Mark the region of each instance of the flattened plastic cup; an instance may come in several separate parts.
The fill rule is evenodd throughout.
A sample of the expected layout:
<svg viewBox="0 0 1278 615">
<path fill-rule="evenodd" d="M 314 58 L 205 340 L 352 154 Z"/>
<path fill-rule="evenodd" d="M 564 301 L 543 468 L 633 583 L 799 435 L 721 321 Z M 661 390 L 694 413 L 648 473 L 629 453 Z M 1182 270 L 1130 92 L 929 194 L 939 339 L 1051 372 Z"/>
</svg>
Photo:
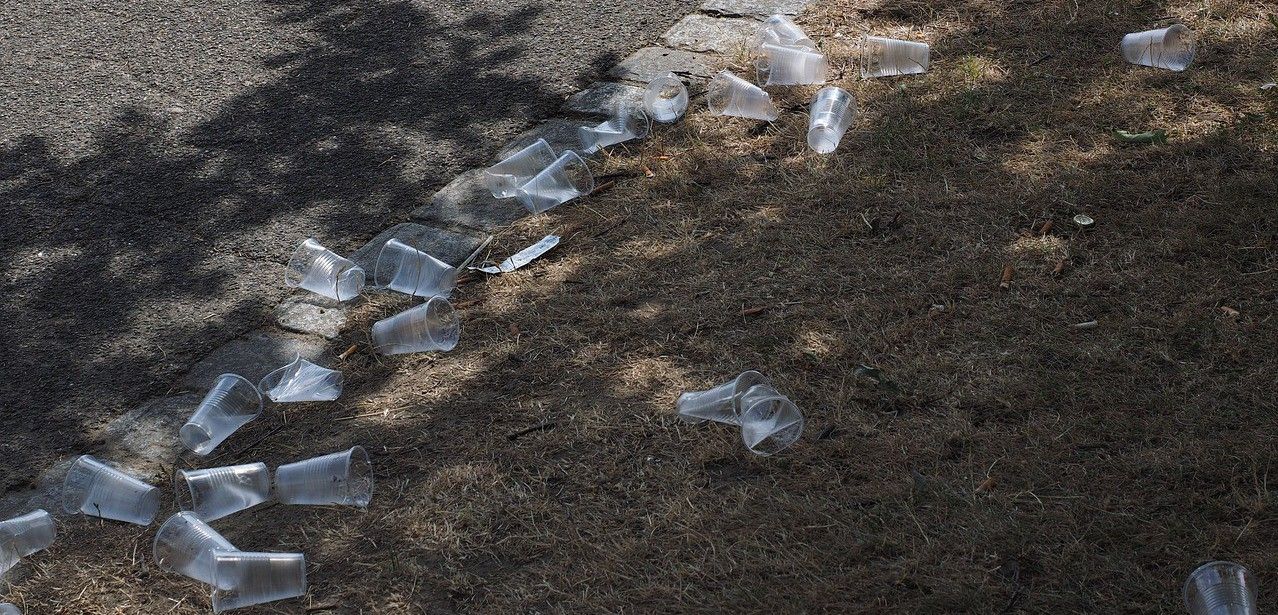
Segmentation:
<svg viewBox="0 0 1278 615">
<path fill-rule="evenodd" d="M 655 78 L 648 85 L 644 95 L 644 107 L 647 113 L 653 120 L 664 123 L 672 123 L 681 118 L 684 114 L 688 105 L 689 98 L 686 86 L 673 72 L 665 75 Z"/>
<path fill-rule="evenodd" d="M 1258 611 L 1256 586 L 1250 573 L 1242 564 L 1226 561 L 1214 561 L 1202 565 L 1192 572 L 1186 582 L 1182 592 L 1185 605 L 1190 615 L 1255 615 Z"/>
<path fill-rule="evenodd" d="M 240 427 L 258 417 L 262 411 L 262 399 L 257 386 L 237 374 L 222 374 L 216 380 L 193 414 L 179 430 L 180 439 L 186 448 L 201 456 L 207 455 Z"/>
<path fill-rule="evenodd" d="M 305 558 L 303 553 L 278 553 L 246 552 L 231 550 L 215 550 L 213 556 L 213 583 L 212 602 L 214 613 L 305 595 L 307 587 Z"/>
<path fill-rule="evenodd" d="M 357 297 L 363 289 L 365 282 L 365 272 L 353 262 L 327 249 L 313 238 L 307 238 L 295 251 L 290 259 L 285 274 L 285 285 L 291 288 L 298 287 L 338 301 L 345 301 Z"/>
<path fill-rule="evenodd" d="M 1121 47 L 1124 58 L 1130 63 L 1175 71 L 1183 71 L 1191 64 L 1196 52 L 1196 40 L 1192 32 L 1182 24 L 1175 24 L 1170 27 L 1127 34 L 1121 40 Z"/>
<path fill-rule="evenodd" d="M 0 615 L 23 615 L 21 611 L 14 605 L 10 603 L 0 603 Z"/>
<path fill-rule="evenodd" d="M 294 361 L 267 374 L 258 384 L 259 392 L 265 395 L 274 402 L 279 403 L 330 401 L 339 398 L 343 390 L 344 376 L 340 371 L 325 368 L 303 359 L 299 355 Z"/>
<path fill-rule="evenodd" d="M 767 121 L 775 121 L 780 114 L 767 92 L 746 80 L 727 71 L 722 71 L 708 84 L 707 95 L 707 104 L 711 112 L 718 115 L 742 117 Z"/>
<path fill-rule="evenodd" d="M 445 352 L 453 349 L 459 341 L 461 326 L 460 320 L 450 303 L 441 297 L 433 297 L 425 303 L 375 323 L 372 328 L 372 338 L 374 349 L 377 353 L 389 355 L 423 352 Z"/>
<path fill-rule="evenodd" d="M 742 409 L 740 416 L 743 441 L 751 452 L 765 456 L 780 452 L 797 441 L 803 431 L 804 419 L 797 405 L 768 385 L 757 385 L 750 388 L 742 397 L 740 402 Z"/>
<path fill-rule="evenodd" d="M 191 470 L 178 470 L 175 474 L 175 489 L 180 510 L 193 512 L 195 516 L 205 521 L 212 521 L 267 501 L 270 497 L 271 481 L 269 470 L 263 462 L 223 467 Z"/>
<path fill-rule="evenodd" d="M 215 584 L 213 555 L 216 550 L 235 551 L 235 547 L 224 537 L 191 512 L 179 512 L 170 517 L 158 530 L 153 543 L 153 556 L 156 563 L 162 570 L 178 573 L 210 585 Z"/>
<path fill-rule="evenodd" d="M 0 576 L 15 565 L 19 559 L 48 548 L 55 540 L 57 532 L 52 516 L 43 509 L 38 509 L 27 514 L 0 522 Z"/>
<path fill-rule="evenodd" d="M 589 194 L 594 188 L 594 180 L 587 164 L 578 154 L 572 151 L 566 151 L 556 161 L 540 172 L 531 180 L 519 188 L 517 195 L 522 205 L 532 213 L 541 213 L 575 198 Z"/>
<path fill-rule="evenodd" d="M 760 79 L 770 86 L 783 86 L 825 83 L 828 75 L 828 61 L 823 54 L 803 47 L 766 44 L 761 47 L 765 56 L 755 63 Z"/>
<path fill-rule="evenodd" d="M 69 514 L 82 513 L 91 516 L 121 521 L 146 526 L 152 522 L 158 509 L 159 493 L 156 488 L 134 477 L 104 463 L 89 455 L 82 455 L 71 465 L 63 485 L 63 509 Z"/>
<path fill-rule="evenodd" d="M 346 505 L 364 508 L 368 506 L 371 500 L 374 479 L 368 455 L 361 446 L 355 446 L 351 449 L 280 466 L 275 472 L 275 490 L 277 499 L 283 504 L 308 505 Z"/>
<path fill-rule="evenodd" d="M 810 148 L 820 154 L 828 154 L 837 149 L 841 139 L 855 119 L 856 109 L 855 98 L 844 89 L 832 86 L 821 89 L 815 96 L 810 106 L 810 116 L 807 140 Z"/>
<path fill-rule="evenodd" d="M 517 196 L 519 188 L 556 160 L 557 156 L 553 149 L 545 139 L 538 140 L 485 170 L 483 182 L 495 198 L 509 198 Z"/>
<path fill-rule="evenodd" d="M 642 107 L 633 105 L 619 105 L 610 119 L 592 127 L 584 126 L 579 128 L 579 137 L 581 141 L 583 153 L 590 154 L 612 145 L 635 139 L 642 139 L 650 133 L 650 120 Z"/>
<path fill-rule="evenodd" d="M 736 425 L 740 424 L 738 416 L 741 410 L 740 403 L 742 397 L 751 387 L 770 382 L 765 376 L 756 371 L 746 371 L 732 380 L 707 390 L 682 393 L 676 402 L 677 416 L 685 421 L 696 422 L 707 420 Z"/>
<path fill-rule="evenodd" d="M 928 43 L 923 43 L 882 37 L 866 36 L 862 41 L 860 52 L 860 73 L 863 78 L 872 78 L 924 73 L 928 70 L 930 50 Z"/>
<path fill-rule="evenodd" d="M 376 262 L 374 281 L 376 286 L 415 296 L 424 297 L 440 296 L 447 298 L 456 286 L 458 274 L 458 269 L 397 239 L 392 238 L 386 242 L 380 251 Z"/>
<path fill-rule="evenodd" d="M 771 16 L 765 21 L 756 38 L 757 47 L 761 47 L 765 44 L 800 47 L 812 50 L 816 50 L 816 45 L 804 32 L 801 28 L 785 15 L 776 14 Z"/>
</svg>

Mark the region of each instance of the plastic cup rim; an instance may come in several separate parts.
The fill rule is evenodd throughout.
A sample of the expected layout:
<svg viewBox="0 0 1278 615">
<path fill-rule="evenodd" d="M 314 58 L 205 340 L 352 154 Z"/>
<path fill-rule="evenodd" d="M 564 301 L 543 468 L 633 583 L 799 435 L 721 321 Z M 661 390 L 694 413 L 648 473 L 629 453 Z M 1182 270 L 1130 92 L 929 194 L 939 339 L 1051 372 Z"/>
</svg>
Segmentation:
<svg viewBox="0 0 1278 615">
<path fill-rule="evenodd" d="M 263 399 L 257 385 L 246 378 L 238 374 L 228 372 L 222 374 L 215 378 L 213 386 L 210 387 L 210 391 L 214 388 L 225 378 L 229 376 L 241 382 L 251 390 L 253 391 L 257 398 L 257 408 L 256 412 L 252 414 L 249 420 L 253 420 L 259 417 L 263 412 Z M 235 415 L 238 416 L 250 416 L 248 415 Z"/>
</svg>

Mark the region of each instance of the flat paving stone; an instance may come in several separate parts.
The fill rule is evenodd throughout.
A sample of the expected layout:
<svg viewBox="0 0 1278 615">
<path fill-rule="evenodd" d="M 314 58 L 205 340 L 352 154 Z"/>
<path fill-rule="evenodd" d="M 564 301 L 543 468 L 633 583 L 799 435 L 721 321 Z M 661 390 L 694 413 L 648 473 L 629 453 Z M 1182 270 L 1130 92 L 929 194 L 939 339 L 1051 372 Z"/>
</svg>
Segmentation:
<svg viewBox="0 0 1278 615">
<path fill-rule="evenodd" d="M 412 211 L 412 217 L 421 220 L 435 222 L 445 226 L 459 226 L 492 231 L 508 225 L 528 215 L 528 211 L 515 198 L 503 199 L 495 198 L 482 182 L 483 169 L 473 169 L 463 173 L 432 196 L 430 203 Z"/>
<path fill-rule="evenodd" d="M 278 326 L 288 330 L 333 339 L 337 337 L 346 321 L 346 310 L 344 305 L 333 300 L 310 293 L 299 293 L 288 297 L 276 307 L 275 315 Z M 372 271 L 365 274 L 370 276 Z"/>
<path fill-rule="evenodd" d="M 477 232 L 455 231 L 413 223 L 402 223 L 387 229 L 353 254 L 350 258 L 372 275 L 378 253 L 387 240 L 394 238 L 413 246 L 453 266 L 457 266 L 483 243 L 488 235 Z"/>
<path fill-rule="evenodd" d="M 560 118 L 552 118 L 522 133 L 513 139 L 497 153 L 493 160 L 494 163 L 504 159 L 543 137 L 558 154 L 564 150 L 581 150 L 581 142 L 578 130 L 584 126 L 595 126 L 597 121 Z"/>
<path fill-rule="evenodd" d="M 183 381 L 183 385 L 202 393 L 209 388 L 218 376 L 224 373 L 235 373 L 255 384 L 269 372 L 294 360 L 297 356 L 327 366 L 325 359 L 327 353 L 326 340 L 320 337 L 295 334 L 271 329 L 260 329 L 223 345 L 193 367 Z"/>
<path fill-rule="evenodd" d="M 571 96 L 564 105 L 565 110 L 576 113 L 605 116 L 610 116 L 619 105 L 642 104 L 646 88 L 625 84 L 601 82 L 592 84 L 590 87 Z"/>
<path fill-rule="evenodd" d="M 759 20 L 748 18 L 715 17 L 703 14 L 690 14 L 671 27 L 662 37 L 667 47 L 695 52 L 709 52 L 727 55 L 735 54 L 749 47 L 762 24 Z"/>
<path fill-rule="evenodd" d="M 702 4 L 701 9 L 706 12 L 726 16 L 750 16 L 765 18 L 773 14 L 796 15 L 815 0 L 708 0 Z"/>
<path fill-rule="evenodd" d="M 609 76 L 622 80 L 645 84 L 657 77 L 670 72 L 694 80 L 708 80 L 713 72 L 713 60 L 709 55 L 680 50 L 657 47 L 645 47 L 635 52 L 609 71 Z"/>
<path fill-rule="evenodd" d="M 111 422 L 103 431 L 104 448 L 94 456 L 112 460 L 128 460 L 126 469 L 140 476 L 159 472 L 163 466 L 171 466 L 182 447 L 179 437 L 179 430 L 204 397 L 201 393 L 188 393 L 151 400 Z"/>
</svg>

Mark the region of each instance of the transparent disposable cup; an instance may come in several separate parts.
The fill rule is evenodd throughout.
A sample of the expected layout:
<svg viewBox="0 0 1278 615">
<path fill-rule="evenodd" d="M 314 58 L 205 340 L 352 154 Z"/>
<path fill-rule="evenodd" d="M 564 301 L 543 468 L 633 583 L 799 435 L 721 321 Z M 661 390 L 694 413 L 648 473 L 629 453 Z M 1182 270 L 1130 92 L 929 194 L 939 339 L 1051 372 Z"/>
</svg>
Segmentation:
<svg viewBox="0 0 1278 615">
<path fill-rule="evenodd" d="M 766 44 L 761 46 L 764 56 L 756 62 L 760 80 L 771 86 L 786 86 L 824 83 L 828 75 L 828 61 L 823 54 L 803 47 Z"/>
<path fill-rule="evenodd" d="M 53 518 L 49 513 L 42 509 L 38 509 L 27 514 L 0 522 L 0 576 L 14 566 L 19 559 L 48 548 L 55 540 L 57 533 Z"/>
<path fill-rule="evenodd" d="M 644 95 L 644 107 L 647 113 L 653 120 L 664 123 L 674 122 L 683 116 L 688 105 L 689 97 L 685 84 L 672 72 L 665 75 L 655 78 L 648 85 Z"/>
<path fill-rule="evenodd" d="M 178 470 L 175 474 L 175 488 L 179 509 L 192 512 L 203 521 L 212 521 L 267 501 L 270 497 L 271 481 L 269 470 L 263 462 L 224 467 L 192 470 Z"/>
<path fill-rule="evenodd" d="M 347 450 L 280 466 L 275 472 L 275 490 L 277 499 L 283 504 L 310 505 L 346 505 L 364 508 L 370 504 L 373 487 L 373 474 L 368 455 L 360 445 Z"/>
<path fill-rule="evenodd" d="M 305 556 L 301 553 L 279 553 L 245 552 L 234 550 L 215 550 L 213 556 L 213 583 L 212 602 L 214 613 L 269 602 L 303 596 L 307 589 Z"/>
<path fill-rule="evenodd" d="M 706 420 L 737 425 L 739 424 L 740 402 L 743 395 L 753 386 L 770 382 L 767 378 L 757 371 L 745 371 L 732 380 L 707 390 L 682 393 L 676 402 L 677 416 L 685 421 L 696 422 Z"/>
<path fill-rule="evenodd" d="M 509 198 L 517 196 L 519 188 L 556 160 L 557 156 L 553 149 L 545 139 L 539 139 L 484 171 L 483 182 L 495 198 Z"/>
<path fill-rule="evenodd" d="M 742 117 L 767 121 L 775 121 L 780 114 L 767 92 L 746 80 L 727 71 L 722 71 L 708 84 L 707 95 L 707 103 L 711 112 L 718 115 Z"/>
<path fill-rule="evenodd" d="M 650 133 L 650 120 L 642 107 L 633 105 L 620 105 L 614 112 L 611 118 L 593 127 L 584 126 L 579 128 L 579 135 L 584 153 L 588 154 L 596 152 L 605 147 L 636 139 L 642 139 Z"/>
<path fill-rule="evenodd" d="M 423 304 L 377 322 L 372 326 L 372 338 L 374 349 L 377 353 L 389 355 L 434 351 L 445 352 L 453 349 L 459 341 L 461 326 L 459 317 L 449 302 L 441 297 L 432 297 Z"/>
<path fill-rule="evenodd" d="M 299 355 L 294 361 L 267 374 L 258 384 L 258 390 L 274 402 L 279 403 L 326 401 L 334 400 L 341 396 L 345 376 L 339 371 L 325 368 L 303 359 Z"/>
<path fill-rule="evenodd" d="M 518 197 L 522 205 L 532 213 L 541 213 L 577 197 L 589 194 L 594 188 L 594 179 L 585 161 L 574 151 L 566 151 L 555 161 L 518 189 Z"/>
<path fill-rule="evenodd" d="M 1193 34 L 1184 24 L 1175 24 L 1170 27 L 1127 34 L 1122 38 L 1121 45 L 1124 58 L 1130 63 L 1175 71 L 1183 71 L 1192 63 L 1196 49 L 1196 42 Z"/>
<path fill-rule="evenodd" d="M 258 417 L 262 411 L 262 399 L 256 385 L 236 374 L 221 374 L 216 380 L 193 414 L 179 430 L 180 439 L 186 448 L 201 456 L 207 455 L 240 427 Z"/>
<path fill-rule="evenodd" d="M 89 455 L 82 455 L 70 466 L 63 487 L 63 507 L 65 512 L 72 514 L 82 513 L 88 515 L 146 526 L 152 522 L 158 509 L 159 493 L 156 488 L 134 477 L 104 463 Z"/>
<path fill-rule="evenodd" d="M 458 274 L 458 269 L 393 237 L 380 250 L 376 263 L 374 281 L 377 286 L 416 296 L 425 297 L 439 296 L 447 298 L 456 286 Z"/>
<path fill-rule="evenodd" d="M 863 78 L 871 78 L 924 73 L 928 70 L 930 49 L 928 43 L 923 43 L 882 37 L 867 36 L 862 39 L 860 58 L 860 73 Z"/>
<path fill-rule="evenodd" d="M 760 29 L 756 40 L 757 46 L 761 47 L 765 44 L 800 47 L 815 50 L 817 45 L 804 33 L 802 29 L 786 16 L 778 14 L 768 18 Z"/>
<path fill-rule="evenodd" d="M 20 609 L 16 606 L 11 603 L 0 603 L 0 615 L 23 615 Z"/>
<path fill-rule="evenodd" d="M 1214 561 L 1202 565 L 1192 572 L 1187 580 L 1183 589 L 1183 597 L 1186 608 L 1191 615 L 1254 615 L 1258 612 L 1257 601 L 1257 591 L 1253 578 L 1247 569 L 1240 564 L 1226 561 Z"/>
<path fill-rule="evenodd" d="M 365 282 L 365 272 L 353 262 L 327 249 L 313 238 L 307 238 L 295 251 L 290 259 L 285 274 L 285 285 L 291 288 L 298 287 L 338 301 L 345 301 L 357 297 L 363 289 Z"/>
<path fill-rule="evenodd" d="M 153 556 L 156 563 L 162 570 L 178 573 L 210 585 L 215 584 L 213 553 L 218 550 L 235 551 L 235 547 L 224 537 L 191 512 L 179 512 L 170 517 L 158 530 L 153 543 Z"/>
<path fill-rule="evenodd" d="M 803 431 L 804 419 L 797 405 L 768 385 L 757 385 L 750 388 L 742 397 L 740 403 L 742 408 L 740 419 L 743 440 L 749 450 L 760 455 L 770 455 L 780 452 L 797 441 Z"/>
<path fill-rule="evenodd" d="M 815 96 L 810 106 L 810 116 L 807 140 L 810 148 L 821 155 L 833 152 L 838 146 L 843 136 L 854 121 L 856 114 L 855 98 L 844 89 L 832 86 L 821 89 Z"/>
</svg>

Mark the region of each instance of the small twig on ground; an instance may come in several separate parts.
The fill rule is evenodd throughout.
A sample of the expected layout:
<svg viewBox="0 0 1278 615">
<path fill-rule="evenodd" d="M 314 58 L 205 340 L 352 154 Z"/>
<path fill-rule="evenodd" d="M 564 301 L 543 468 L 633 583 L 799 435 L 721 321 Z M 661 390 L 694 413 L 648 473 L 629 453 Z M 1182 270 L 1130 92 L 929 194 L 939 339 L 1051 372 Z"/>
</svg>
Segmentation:
<svg viewBox="0 0 1278 615">
<path fill-rule="evenodd" d="M 1055 56 L 1054 54 L 1048 53 L 1043 55 L 1037 59 L 1029 63 L 1028 66 L 1035 66 Z"/>
<path fill-rule="evenodd" d="M 746 316 L 750 316 L 759 314 L 767 310 L 769 306 L 755 306 L 757 307 L 746 308 L 742 309 L 740 315 L 744 317 Z"/>
<path fill-rule="evenodd" d="M 377 411 L 337 418 L 335 421 L 345 421 L 374 416 L 387 414 L 390 410 L 379 410 Z"/>
<path fill-rule="evenodd" d="M 613 188 L 616 184 L 616 180 L 610 180 L 596 187 L 591 193 L 591 195 L 596 195 L 601 194 Z"/>
<path fill-rule="evenodd" d="M 514 441 L 523 436 L 540 431 L 550 430 L 556 426 L 556 422 L 552 421 L 547 421 L 520 431 L 506 435 L 509 441 Z"/>
<path fill-rule="evenodd" d="M 1054 226 L 1054 222 L 1051 220 L 1047 220 L 1042 226 L 1039 231 L 1040 236 L 1047 236 Z"/>
</svg>

